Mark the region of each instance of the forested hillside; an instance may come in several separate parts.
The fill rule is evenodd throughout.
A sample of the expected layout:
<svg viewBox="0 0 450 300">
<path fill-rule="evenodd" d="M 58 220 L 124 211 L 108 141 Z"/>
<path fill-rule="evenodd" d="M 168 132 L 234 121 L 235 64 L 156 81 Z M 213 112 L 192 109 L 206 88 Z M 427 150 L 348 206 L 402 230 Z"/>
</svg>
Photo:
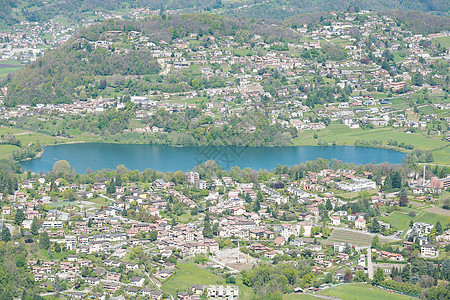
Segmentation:
<svg viewBox="0 0 450 300">
<path fill-rule="evenodd" d="M 322 11 L 328 11 L 332 10 L 336 11 L 351 10 L 371 10 L 375 11 L 398 10 L 412 10 L 430 12 L 440 15 L 448 15 L 450 7 L 450 2 L 443 0 L 421 0 L 417 1 L 413 0 L 362 0 L 358 1 L 346 0 L 329 1 L 325 0 L 277 0 L 267 1 L 257 0 L 255 5 L 250 5 L 244 8 L 231 12 L 239 16 L 272 19 L 285 19 L 294 15 Z"/>
<path fill-rule="evenodd" d="M 215 0 L 211 1 L 203 0 L 173 0 L 169 1 L 161 0 L 77 0 L 58 1 L 54 0 L 49 1 L 39 0 L 32 1 L 28 0 L 1 0 L 0 18 L 8 25 L 12 25 L 23 19 L 33 22 L 39 22 L 46 21 L 58 16 L 64 16 L 74 21 L 78 21 L 86 16 L 91 15 L 96 11 L 117 11 L 125 9 L 140 8 L 163 11 L 196 12 L 217 10 L 220 14 L 268 19 L 281 20 L 299 14 L 321 11 L 337 10 L 341 11 L 353 6 L 353 9 L 366 9 L 378 11 L 393 9 L 422 11 L 440 15 L 448 15 L 450 7 L 449 1 L 443 0 L 361 0 L 357 1 L 349 0 L 328 1 L 324 0 L 273 0 L 269 1 L 257 0 L 251 1 L 247 0 L 229 1 Z"/>
<path fill-rule="evenodd" d="M 78 21 L 87 15 L 92 14 L 96 11 L 101 11 L 106 12 L 119 10 L 127 8 L 147 8 L 153 10 L 181 10 L 186 12 L 190 12 L 215 9 L 222 6 L 221 1 L 193 0 L 173 0 L 169 1 L 159 0 L 72 0 L 63 1 L 51 0 L 50 1 L 38 0 L 33 1 L 27 0 L 1 0 L 0 19 L 4 20 L 6 24 L 11 25 L 17 23 L 20 16 L 31 22 L 38 22 L 47 21 L 57 16 L 64 16 L 74 21 Z"/>
</svg>

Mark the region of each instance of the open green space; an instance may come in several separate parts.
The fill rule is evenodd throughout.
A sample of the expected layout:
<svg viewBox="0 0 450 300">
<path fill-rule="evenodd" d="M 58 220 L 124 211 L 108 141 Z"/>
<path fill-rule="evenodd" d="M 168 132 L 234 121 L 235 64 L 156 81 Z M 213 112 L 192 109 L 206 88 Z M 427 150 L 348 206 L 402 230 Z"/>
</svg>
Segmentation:
<svg viewBox="0 0 450 300">
<path fill-rule="evenodd" d="M 343 193 L 335 193 L 335 195 L 337 195 L 346 199 L 353 199 L 359 196 L 360 192 L 347 192 Z M 373 190 L 368 190 L 366 191 L 368 194 L 375 195 L 378 193 L 378 189 L 371 189 Z"/>
<path fill-rule="evenodd" d="M 97 208 L 99 208 L 103 206 L 107 206 L 111 201 L 102 197 L 97 197 L 89 199 L 85 200 L 87 201 L 95 203 L 94 204 L 93 206 Z"/>
<path fill-rule="evenodd" d="M 177 292 L 185 290 L 193 285 L 200 284 L 204 285 L 219 284 L 223 284 L 224 282 L 223 278 L 212 273 L 206 270 L 199 267 L 192 263 L 178 263 L 177 266 L 179 269 L 175 275 L 170 278 L 162 285 L 162 289 L 167 292 L 171 294 L 176 296 Z"/>
<path fill-rule="evenodd" d="M 19 149 L 19 147 L 12 145 L 0 145 L 0 159 L 8 158 L 15 150 Z"/>
<path fill-rule="evenodd" d="M 444 37 L 441 37 L 432 39 L 432 42 L 435 44 L 439 44 L 437 43 L 441 44 L 441 46 L 448 48 L 450 48 L 450 37 L 448 36 Z"/>
<path fill-rule="evenodd" d="M 418 133 L 410 134 L 397 129 L 389 128 L 361 129 L 350 129 L 348 126 L 340 124 L 331 124 L 327 129 L 316 132 L 317 131 L 307 131 L 299 133 L 299 137 L 293 140 L 293 144 L 297 146 L 304 145 L 317 145 L 319 140 L 330 143 L 336 141 L 337 145 L 353 145 L 356 140 L 365 140 L 363 141 L 375 140 L 382 141 L 385 146 L 390 139 L 396 140 L 400 143 L 413 144 L 417 150 L 418 149 L 430 150 L 445 146 L 447 143 L 439 139 L 432 139 Z M 314 140 L 314 134 L 317 133 L 318 138 Z"/>
<path fill-rule="evenodd" d="M 314 300 L 321 299 L 312 295 L 306 294 L 300 294 L 290 293 L 292 294 L 287 294 L 283 295 L 283 300 Z"/>
<path fill-rule="evenodd" d="M 0 60 L 0 78 L 3 77 L 5 77 L 7 74 L 15 72 L 23 68 L 25 66 L 21 64 L 16 60 Z"/>
<path fill-rule="evenodd" d="M 334 229 L 331 235 L 326 241 L 327 244 L 337 243 L 341 242 L 348 243 L 358 246 L 370 246 L 372 242 L 373 236 L 366 234 L 353 231 L 349 231 L 340 229 Z M 382 243 L 390 241 L 380 235 L 379 238 Z"/>
<path fill-rule="evenodd" d="M 404 230 L 404 234 L 409 227 L 410 221 L 417 222 L 423 222 L 432 224 L 436 224 L 437 221 L 440 221 L 441 224 L 446 224 L 450 217 L 445 215 L 441 215 L 423 211 L 414 217 L 410 217 L 408 213 L 396 211 L 387 217 L 380 218 L 385 222 L 390 223 L 395 229 L 400 230 Z"/>
<path fill-rule="evenodd" d="M 370 285 L 360 284 L 344 284 L 336 287 L 330 288 L 319 292 L 319 294 L 324 295 L 328 295 L 342 299 L 346 300 L 351 299 L 377 300 L 382 299 L 398 300 L 415 299 L 415 298 L 409 296 L 403 295 L 378 288 Z"/>
<path fill-rule="evenodd" d="M 242 299 L 255 299 L 256 295 L 254 292 L 252 287 L 249 287 L 243 284 L 242 281 L 242 277 L 241 279 L 239 275 L 239 278 L 237 282 L 238 283 L 239 291 L 239 298 Z"/>
<path fill-rule="evenodd" d="M 450 147 L 447 147 L 442 149 L 433 151 L 434 164 L 435 163 L 437 164 L 450 165 Z"/>
</svg>

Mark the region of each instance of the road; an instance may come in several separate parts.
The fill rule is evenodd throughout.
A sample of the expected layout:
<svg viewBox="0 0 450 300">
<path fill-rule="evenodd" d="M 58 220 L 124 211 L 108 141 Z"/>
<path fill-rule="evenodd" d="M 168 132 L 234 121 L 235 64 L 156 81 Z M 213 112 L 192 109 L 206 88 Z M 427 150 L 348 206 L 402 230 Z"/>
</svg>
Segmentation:
<svg viewBox="0 0 450 300">
<path fill-rule="evenodd" d="M 372 258 L 371 249 L 369 246 L 368 251 L 367 261 L 368 275 L 370 280 L 374 279 L 373 278 L 373 271 Z"/>
</svg>

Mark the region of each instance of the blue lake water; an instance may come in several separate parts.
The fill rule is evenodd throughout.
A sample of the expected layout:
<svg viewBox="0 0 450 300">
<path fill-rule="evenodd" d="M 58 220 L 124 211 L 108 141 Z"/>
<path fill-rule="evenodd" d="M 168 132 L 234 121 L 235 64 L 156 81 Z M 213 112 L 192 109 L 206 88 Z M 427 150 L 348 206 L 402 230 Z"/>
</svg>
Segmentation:
<svg viewBox="0 0 450 300">
<path fill-rule="evenodd" d="M 174 147 L 163 145 L 85 143 L 87 144 L 71 144 L 51 146 L 47 146 L 42 157 L 21 163 L 25 169 L 35 172 L 45 172 L 50 171 L 54 163 L 58 160 L 67 160 L 74 169 L 80 173 L 85 173 L 86 169 L 98 170 L 106 168 L 112 169 L 121 164 L 132 170 L 144 170 L 148 168 L 163 171 L 190 170 L 195 166 L 210 159 L 214 160 L 225 169 L 230 169 L 233 165 L 242 168 L 249 167 L 256 170 L 263 169 L 273 169 L 279 164 L 288 166 L 320 158 L 331 160 L 333 158 L 349 163 L 360 164 L 388 162 L 394 164 L 400 164 L 405 154 L 391 150 L 383 149 L 347 146 L 298 146 L 276 147 L 260 147 L 256 148 L 248 147 Z"/>
</svg>

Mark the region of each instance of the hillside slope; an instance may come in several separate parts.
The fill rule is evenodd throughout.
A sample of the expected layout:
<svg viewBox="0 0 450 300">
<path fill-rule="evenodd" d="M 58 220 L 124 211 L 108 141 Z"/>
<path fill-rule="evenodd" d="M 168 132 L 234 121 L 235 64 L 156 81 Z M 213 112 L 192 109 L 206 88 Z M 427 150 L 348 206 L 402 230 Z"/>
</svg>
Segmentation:
<svg viewBox="0 0 450 300">
<path fill-rule="evenodd" d="M 163 11 L 170 10 L 185 13 L 219 10 L 217 12 L 226 15 L 231 15 L 249 18 L 280 20 L 285 19 L 294 15 L 320 11 L 327 11 L 334 10 L 361 9 L 380 11 L 395 9 L 400 10 L 414 10 L 433 13 L 434 14 L 448 16 L 450 9 L 450 1 L 444 0 L 340 0 L 333 1 L 323 0 L 241 0 L 233 1 L 211 0 L 128 0 L 68 0 L 64 1 L 54 0 L 45 1 L 41 0 L 0 0 L 0 20 L 9 25 L 25 20 L 35 22 L 46 21 L 59 16 L 64 16 L 75 22 L 86 17 L 92 17 L 95 11 L 112 12 L 122 12 L 126 9 L 141 8 Z"/>
<path fill-rule="evenodd" d="M 8 95 L 5 100 L 5 105 L 14 106 L 18 104 L 55 103 L 68 103 L 76 99 L 96 98 L 108 81 L 108 85 L 116 87 L 121 90 L 131 91 L 131 95 L 153 90 L 151 84 L 162 84 L 158 82 L 149 83 L 148 75 L 156 74 L 160 71 L 160 67 L 154 55 L 155 51 L 160 51 L 162 43 L 171 43 L 178 38 L 185 38 L 192 34 L 196 34 L 200 36 L 220 34 L 231 35 L 237 37 L 243 33 L 259 34 L 269 41 L 295 38 L 299 34 L 287 28 L 271 26 L 242 19 L 229 18 L 211 14 L 192 14 L 188 15 L 174 15 L 167 18 L 156 16 L 144 20 L 132 21 L 109 21 L 84 29 L 74 38 L 55 50 L 50 51 L 43 57 L 36 62 L 17 72 L 9 75 L 2 85 L 8 86 Z M 132 79 L 139 82 L 134 85 L 128 83 Z M 194 77 L 187 75 L 186 82 Z M 173 84 L 168 84 L 167 88 L 173 88 Z"/>
</svg>

